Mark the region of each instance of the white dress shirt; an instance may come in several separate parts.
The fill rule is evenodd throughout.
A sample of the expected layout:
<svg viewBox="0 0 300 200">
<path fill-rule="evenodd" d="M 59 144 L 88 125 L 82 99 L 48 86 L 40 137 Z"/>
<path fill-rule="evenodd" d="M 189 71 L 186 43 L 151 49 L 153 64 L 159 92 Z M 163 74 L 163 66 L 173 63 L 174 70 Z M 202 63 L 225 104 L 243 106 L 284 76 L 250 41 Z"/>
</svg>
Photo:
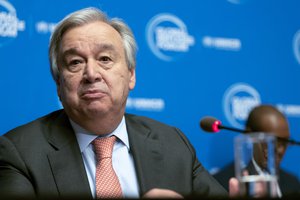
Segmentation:
<svg viewBox="0 0 300 200">
<path fill-rule="evenodd" d="M 262 171 L 262 170 L 258 165 L 255 160 L 255 159 L 252 158 L 252 161 L 254 165 L 255 169 L 259 175 L 271 175 L 267 172 Z M 277 178 L 275 184 L 276 189 L 277 197 L 280 198 L 282 197 L 282 193 L 278 183 Z"/>
<path fill-rule="evenodd" d="M 118 126 L 113 132 L 101 137 L 107 137 L 113 135 L 115 135 L 117 139 L 114 145 L 112 159 L 113 167 L 119 179 L 123 194 L 124 198 L 139 198 L 139 189 L 133 157 L 130 153 L 130 147 L 125 120 L 124 116 L 122 120 Z M 76 134 L 77 140 L 79 144 L 87 175 L 89 182 L 90 187 L 93 197 L 96 198 L 95 176 L 96 172 L 96 156 L 93 150 L 93 145 L 90 143 L 99 136 L 89 132 L 84 129 L 74 122 L 75 121 L 70 120 L 72 126 Z"/>
</svg>

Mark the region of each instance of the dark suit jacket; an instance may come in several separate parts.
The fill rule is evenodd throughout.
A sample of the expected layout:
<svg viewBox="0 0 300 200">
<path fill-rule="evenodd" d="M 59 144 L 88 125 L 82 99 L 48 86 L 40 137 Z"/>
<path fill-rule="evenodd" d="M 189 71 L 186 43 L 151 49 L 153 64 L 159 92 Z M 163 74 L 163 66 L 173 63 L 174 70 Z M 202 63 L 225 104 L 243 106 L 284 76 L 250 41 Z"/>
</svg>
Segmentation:
<svg viewBox="0 0 300 200">
<path fill-rule="evenodd" d="M 40 197 L 74 197 L 91 199 L 92 197 L 80 150 L 74 132 L 64 111 L 60 110 L 43 117 L 23 126 L 17 128 L 0 137 L 0 194 L 7 194 L 30 195 Z M 226 196 L 227 192 L 204 168 L 197 160 L 193 147 L 181 131 L 176 128 L 171 127 L 150 119 L 126 114 L 125 116 L 131 150 L 134 159 L 141 195 L 150 189 L 155 188 L 161 188 L 170 189 L 184 195 Z"/>
<path fill-rule="evenodd" d="M 297 177 L 287 172 L 282 169 L 279 169 L 279 186 L 281 190 L 283 197 L 286 196 L 294 196 L 294 195 L 298 196 L 300 191 L 300 183 Z M 226 166 L 220 171 L 213 175 L 221 184 L 224 188 L 228 190 L 228 182 L 230 178 L 235 176 L 234 165 L 234 163 L 230 163 L 230 164 Z"/>
</svg>

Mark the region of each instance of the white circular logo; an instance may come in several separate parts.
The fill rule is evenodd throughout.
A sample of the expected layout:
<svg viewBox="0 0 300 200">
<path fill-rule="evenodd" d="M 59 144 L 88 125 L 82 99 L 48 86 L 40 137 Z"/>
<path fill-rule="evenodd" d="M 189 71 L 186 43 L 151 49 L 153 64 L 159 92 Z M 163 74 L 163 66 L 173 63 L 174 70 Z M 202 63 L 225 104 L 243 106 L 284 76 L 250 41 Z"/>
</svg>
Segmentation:
<svg viewBox="0 0 300 200">
<path fill-rule="evenodd" d="M 293 41 L 293 51 L 296 59 L 299 64 L 300 64 L 300 30 L 298 30 L 294 36 Z"/>
<path fill-rule="evenodd" d="M 166 61 L 171 61 L 176 54 L 188 51 L 190 46 L 194 45 L 195 41 L 194 42 L 194 37 L 189 35 L 187 29 L 186 25 L 177 17 L 171 14 L 164 13 L 154 16 L 148 23 L 146 29 L 146 39 L 149 46 L 153 53 L 159 58 Z"/>
<path fill-rule="evenodd" d="M 260 95 L 259 94 L 254 88 L 249 85 L 245 83 L 238 83 L 229 87 L 225 92 L 223 100 L 223 105 L 224 113 L 226 117 L 230 124 L 236 128 L 244 129 L 244 123 L 247 118 L 249 113 L 252 109 L 254 107 L 261 103 Z"/>
<path fill-rule="evenodd" d="M 23 31 L 25 29 L 25 25 L 24 21 L 22 21 L 18 20 L 15 8 L 7 1 L 3 0 L 0 0 L 0 46 L 1 46 L 8 42 L 17 37 L 19 29 Z"/>
</svg>

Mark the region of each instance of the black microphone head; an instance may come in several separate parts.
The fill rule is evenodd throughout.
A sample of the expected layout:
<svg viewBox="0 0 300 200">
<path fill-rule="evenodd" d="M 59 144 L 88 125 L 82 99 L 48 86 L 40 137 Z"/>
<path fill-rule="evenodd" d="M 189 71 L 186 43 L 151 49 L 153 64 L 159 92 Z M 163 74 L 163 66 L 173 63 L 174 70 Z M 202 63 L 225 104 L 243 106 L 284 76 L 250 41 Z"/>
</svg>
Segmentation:
<svg viewBox="0 0 300 200">
<path fill-rule="evenodd" d="M 205 116 L 207 117 L 203 117 L 200 121 L 200 126 L 204 131 L 211 132 L 219 132 L 220 130 L 221 121 L 220 121 L 213 117 Z"/>
</svg>

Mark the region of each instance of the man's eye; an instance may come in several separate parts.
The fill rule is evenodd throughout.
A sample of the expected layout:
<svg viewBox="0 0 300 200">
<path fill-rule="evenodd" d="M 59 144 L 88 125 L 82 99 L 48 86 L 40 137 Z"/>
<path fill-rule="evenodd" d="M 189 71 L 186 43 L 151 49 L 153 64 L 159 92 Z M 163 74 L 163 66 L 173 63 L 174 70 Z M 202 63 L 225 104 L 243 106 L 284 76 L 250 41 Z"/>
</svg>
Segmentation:
<svg viewBox="0 0 300 200">
<path fill-rule="evenodd" d="M 69 65 L 77 65 L 81 63 L 81 61 L 79 60 L 73 60 L 69 62 Z"/>
<path fill-rule="evenodd" d="M 100 61 L 105 62 L 107 62 L 111 61 L 111 58 L 107 56 L 102 56 L 100 59 Z"/>
<path fill-rule="evenodd" d="M 79 59 L 75 59 L 73 60 L 69 60 L 71 61 L 67 62 L 67 66 L 68 70 L 73 72 L 78 71 L 82 68 L 83 64 L 82 66 L 83 61 Z"/>
</svg>

